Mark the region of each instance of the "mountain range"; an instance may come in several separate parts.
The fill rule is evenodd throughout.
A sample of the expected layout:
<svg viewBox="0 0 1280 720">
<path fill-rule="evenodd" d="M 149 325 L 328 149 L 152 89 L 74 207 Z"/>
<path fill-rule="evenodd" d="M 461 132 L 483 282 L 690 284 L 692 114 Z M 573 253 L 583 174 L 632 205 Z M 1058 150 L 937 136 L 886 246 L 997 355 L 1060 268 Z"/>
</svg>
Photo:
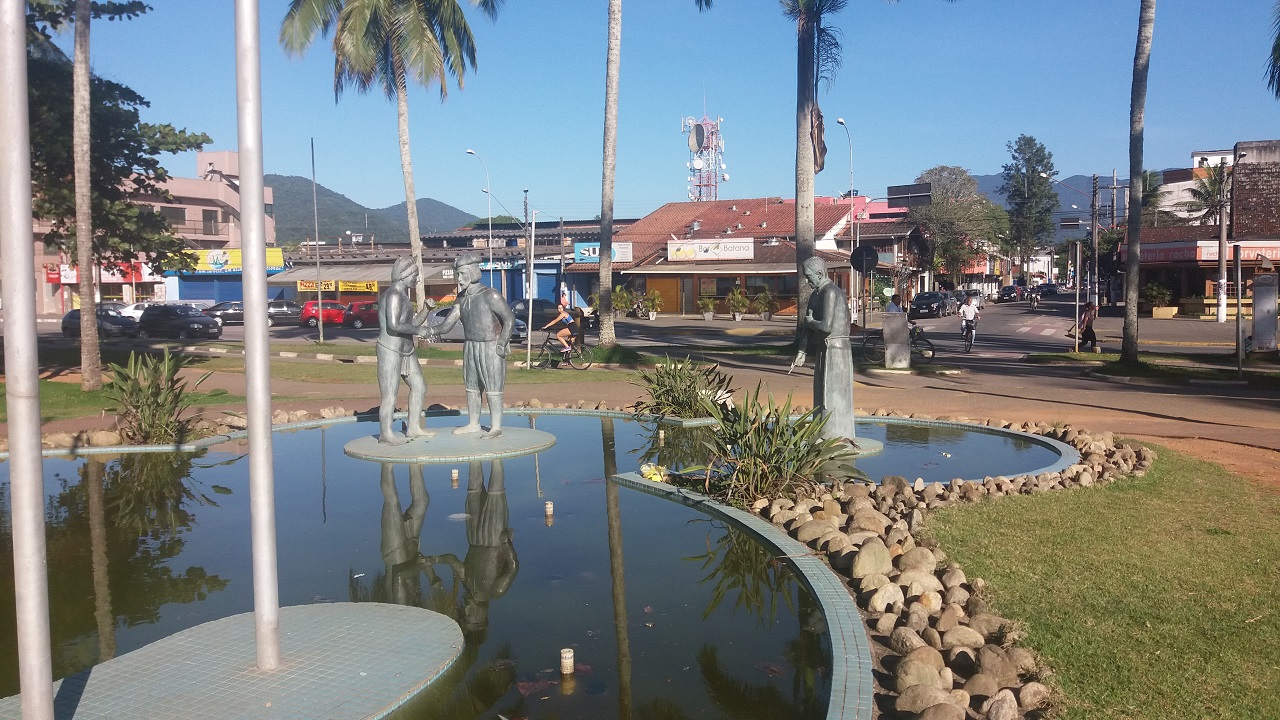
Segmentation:
<svg viewBox="0 0 1280 720">
<path fill-rule="evenodd" d="M 1059 197 L 1058 212 L 1053 216 L 1058 227 L 1055 236 L 1056 240 L 1077 239 L 1087 231 L 1090 213 L 1090 196 L 1092 176 L 1074 175 L 1053 182 L 1053 186 Z M 1008 207 L 1005 196 L 999 190 L 1004 181 L 1001 174 L 987 175 L 974 175 L 980 191 L 990 200 L 1001 207 Z M 1111 214 L 1111 190 L 1099 190 L 1099 218 L 1102 225 L 1109 225 Z M 1117 219 L 1123 223 L 1127 197 L 1127 187 L 1116 191 Z M 1061 229 L 1060 221 L 1075 217 L 1083 223 L 1079 229 Z M 1110 174 L 1099 174 L 1100 187 L 1106 187 L 1112 184 Z M 1128 180 L 1121 177 L 1116 184 L 1127 186 Z"/>
<path fill-rule="evenodd" d="M 385 208 L 368 208 L 322 185 L 317 185 L 314 206 L 318 211 L 321 238 L 331 243 L 333 238 L 340 237 L 346 239 L 346 232 L 371 234 L 377 244 L 408 244 L 407 210 L 404 202 Z M 315 211 L 313 207 L 312 180 L 303 177 L 269 174 L 264 177 L 266 186 L 273 189 L 273 210 L 276 226 L 276 243 L 284 245 L 310 240 L 315 234 Z M 423 234 L 453 230 L 473 222 L 477 217 L 428 197 L 417 200 L 420 227 Z"/>
</svg>

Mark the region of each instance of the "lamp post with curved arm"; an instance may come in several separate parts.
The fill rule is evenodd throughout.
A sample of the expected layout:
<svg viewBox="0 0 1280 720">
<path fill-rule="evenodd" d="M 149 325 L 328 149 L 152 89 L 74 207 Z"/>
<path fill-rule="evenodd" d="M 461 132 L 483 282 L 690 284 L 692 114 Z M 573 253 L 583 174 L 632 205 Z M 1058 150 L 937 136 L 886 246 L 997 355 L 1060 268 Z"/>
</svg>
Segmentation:
<svg viewBox="0 0 1280 720">
<path fill-rule="evenodd" d="M 487 244 L 489 259 L 489 267 L 490 285 L 493 286 L 492 274 L 493 272 L 493 241 L 492 218 L 492 195 L 490 189 L 490 185 L 489 172 L 486 164 L 482 157 L 472 149 L 466 149 L 465 153 L 475 157 L 481 162 L 484 169 L 486 180 L 485 192 L 487 200 L 488 241 Z"/>
</svg>

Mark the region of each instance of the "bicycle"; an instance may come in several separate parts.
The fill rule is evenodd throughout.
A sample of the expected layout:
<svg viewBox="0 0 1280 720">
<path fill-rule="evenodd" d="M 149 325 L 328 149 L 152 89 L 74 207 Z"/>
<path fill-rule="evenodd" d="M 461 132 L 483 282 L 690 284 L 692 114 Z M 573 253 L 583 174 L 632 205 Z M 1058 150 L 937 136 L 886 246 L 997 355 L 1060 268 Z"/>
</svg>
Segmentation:
<svg viewBox="0 0 1280 720">
<path fill-rule="evenodd" d="M 964 343 L 964 352 L 969 353 L 972 348 L 976 334 L 976 319 L 964 321 L 963 333 Z"/>
<path fill-rule="evenodd" d="M 933 344 L 924 335 L 923 329 L 917 326 L 913 326 L 910 331 L 910 338 L 909 347 L 913 364 L 929 364 L 934 358 L 936 353 Z M 885 346 L 882 329 L 867 332 L 861 345 L 861 352 L 864 360 L 872 364 L 878 364 L 884 362 L 885 352 Z"/>
<path fill-rule="evenodd" d="M 577 370 L 584 370 L 590 367 L 593 363 L 591 359 L 591 348 L 586 347 L 580 334 L 570 336 L 571 348 L 566 352 L 564 346 L 552 332 L 547 332 L 546 337 L 539 347 L 537 353 L 533 359 L 533 367 L 540 368 L 559 368 L 562 362 Z"/>
</svg>

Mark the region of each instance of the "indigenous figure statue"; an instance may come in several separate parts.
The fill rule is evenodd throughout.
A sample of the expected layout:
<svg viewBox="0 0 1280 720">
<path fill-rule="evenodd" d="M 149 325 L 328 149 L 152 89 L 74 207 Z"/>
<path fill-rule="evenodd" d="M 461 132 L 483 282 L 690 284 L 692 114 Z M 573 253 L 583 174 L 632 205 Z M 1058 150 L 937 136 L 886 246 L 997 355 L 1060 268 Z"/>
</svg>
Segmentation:
<svg viewBox="0 0 1280 720">
<path fill-rule="evenodd" d="M 381 522 L 381 548 L 386 568 L 386 601 L 404 605 L 412 605 L 420 594 L 419 578 L 422 570 L 420 560 L 419 540 L 430 500 L 424 481 L 424 466 L 420 464 L 409 464 L 410 506 L 403 509 L 394 476 L 394 464 L 382 462 L 380 486 L 384 500 Z"/>
<path fill-rule="evenodd" d="M 454 263 L 458 284 L 457 302 L 435 332 L 446 333 L 461 321 L 464 334 L 463 361 L 463 377 L 467 398 L 468 424 L 454 430 L 455 434 L 480 432 L 481 391 L 486 394 L 491 423 L 490 428 L 481 438 L 492 438 L 502 435 L 503 395 L 510 338 L 515 326 L 515 317 L 501 294 L 494 289 L 480 284 L 480 255 L 468 253 L 457 258 Z"/>
<path fill-rule="evenodd" d="M 845 293 L 828 278 L 825 262 L 821 258 L 812 257 L 803 262 L 803 278 L 813 290 L 798 338 L 798 351 L 791 367 L 803 366 L 810 341 L 818 348 L 814 376 L 814 404 L 827 419 L 822 434 L 826 438 L 841 438 L 852 441 L 855 436 L 853 402 L 853 364 L 849 333 L 852 324 Z"/>
<path fill-rule="evenodd" d="M 427 314 L 434 303 L 429 303 L 415 316 L 407 290 L 417 281 L 418 268 L 411 258 L 400 258 L 394 263 L 391 286 L 381 297 L 378 310 L 380 332 L 376 349 L 378 382 L 381 401 L 379 407 L 380 443 L 400 444 L 416 437 L 430 437 L 435 434 L 424 429 L 422 414 L 427 387 L 415 351 L 415 336 L 428 336 L 431 330 L 425 325 Z M 392 421 L 401 378 L 409 386 L 409 401 L 405 438 L 397 437 L 392 430 Z"/>
</svg>

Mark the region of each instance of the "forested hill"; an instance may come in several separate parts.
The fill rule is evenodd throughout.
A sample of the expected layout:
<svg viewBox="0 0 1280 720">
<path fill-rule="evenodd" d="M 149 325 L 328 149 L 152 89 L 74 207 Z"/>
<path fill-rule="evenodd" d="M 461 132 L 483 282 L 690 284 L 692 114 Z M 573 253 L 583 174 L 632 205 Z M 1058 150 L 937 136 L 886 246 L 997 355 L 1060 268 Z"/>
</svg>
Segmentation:
<svg viewBox="0 0 1280 720">
<path fill-rule="evenodd" d="M 378 244 L 407 244 L 408 238 L 406 206 L 404 202 L 386 208 L 370 209 L 319 184 L 316 193 L 321 237 L 327 239 L 339 236 L 346 237 L 345 232 L 364 233 L 366 226 Z M 264 183 L 273 190 L 277 243 L 282 245 L 310 239 L 315 234 L 311 179 L 302 177 L 267 174 Z M 474 221 L 476 217 L 453 207 L 429 198 L 420 198 L 418 204 L 421 232 L 425 234 L 456 229 Z"/>
</svg>

